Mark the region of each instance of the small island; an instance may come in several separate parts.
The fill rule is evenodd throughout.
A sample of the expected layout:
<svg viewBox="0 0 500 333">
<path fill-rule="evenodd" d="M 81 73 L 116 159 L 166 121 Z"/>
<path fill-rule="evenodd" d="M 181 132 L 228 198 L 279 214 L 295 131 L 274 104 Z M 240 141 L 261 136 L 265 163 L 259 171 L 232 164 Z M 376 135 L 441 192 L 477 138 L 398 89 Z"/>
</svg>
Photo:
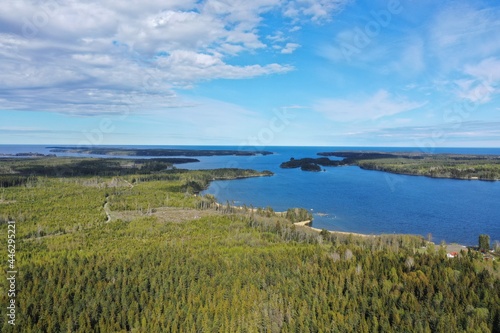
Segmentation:
<svg viewBox="0 0 500 333">
<path fill-rule="evenodd" d="M 280 168 L 300 168 L 304 171 L 309 171 L 318 172 L 322 170 L 321 166 L 337 166 L 342 165 L 343 161 L 333 161 L 326 157 L 318 158 L 308 158 L 296 159 L 292 157 L 289 161 L 281 163 Z"/>
<path fill-rule="evenodd" d="M 274 153 L 268 151 L 246 150 L 229 150 L 207 149 L 200 150 L 196 149 L 174 149 L 154 148 L 150 149 L 122 148 L 89 147 L 70 147 L 63 146 L 61 147 L 48 147 L 52 153 L 71 153 L 95 155 L 122 156 L 153 156 L 157 157 L 172 156 L 186 156 L 190 157 L 213 156 L 243 156 L 270 155 Z"/>
<path fill-rule="evenodd" d="M 381 171 L 399 174 L 425 176 L 436 178 L 445 178 L 471 180 L 490 180 L 488 181 L 500 180 L 500 156 L 492 155 L 441 154 L 432 154 L 417 152 L 397 152 L 393 153 L 385 152 L 368 152 L 342 151 L 340 152 L 324 152 L 318 153 L 321 158 L 312 158 L 292 159 L 281 164 L 281 168 L 300 168 L 305 171 L 317 171 L 317 167 L 312 168 L 311 165 L 322 166 L 357 166 L 363 169 Z M 330 156 L 339 157 L 344 159 L 339 161 L 329 159 Z"/>
</svg>

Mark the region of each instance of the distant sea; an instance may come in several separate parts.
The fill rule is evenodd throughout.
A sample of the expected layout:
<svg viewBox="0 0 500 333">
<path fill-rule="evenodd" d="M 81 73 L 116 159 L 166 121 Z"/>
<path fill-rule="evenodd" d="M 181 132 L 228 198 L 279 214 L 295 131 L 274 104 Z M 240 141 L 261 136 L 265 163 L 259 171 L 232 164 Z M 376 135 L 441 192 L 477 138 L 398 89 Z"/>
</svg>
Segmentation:
<svg viewBox="0 0 500 333">
<path fill-rule="evenodd" d="M 449 243 L 455 242 L 466 245 L 477 245 L 479 233 L 489 234 L 492 241 L 500 240 L 500 182 L 493 182 L 472 180 L 437 179 L 425 177 L 398 175 L 376 171 L 363 170 L 357 167 L 325 167 L 326 171 L 317 173 L 304 172 L 299 169 L 280 169 L 279 164 L 292 158 L 315 157 L 318 152 L 347 150 L 356 151 L 373 151 L 400 152 L 421 151 L 417 148 L 371 147 L 247 147 L 243 150 L 271 150 L 274 155 L 243 157 L 228 156 L 196 157 L 202 162 L 178 165 L 179 168 L 194 169 L 205 169 L 229 167 L 269 170 L 275 173 L 274 177 L 253 178 L 229 181 L 214 181 L 204 193 L 215 194 L 219 202 L 260 207 L 271 207 L 276 211 L 283 211 L 291 207 L 302 207 L 311 211 L 314 217 L 313 226 L 330 230 L 346 231 L 369 234 L 394 233 L 418 234 L 425 237 L 431 232 L 434 242 L 438 243 L 443 240 Z M 485 154 L 500 155 L 500 148 L 434 148 L 432 153 Z M 49 154 L 48 145 L 0 145 L 0 153 L 35 152 Z M 107 146 L 105 147 L 140 148 L 219 149 L 241 149 L 233 146 Z M 77 154 L 56 154 L 60 156 L 90 156 Z"/>
</svg>

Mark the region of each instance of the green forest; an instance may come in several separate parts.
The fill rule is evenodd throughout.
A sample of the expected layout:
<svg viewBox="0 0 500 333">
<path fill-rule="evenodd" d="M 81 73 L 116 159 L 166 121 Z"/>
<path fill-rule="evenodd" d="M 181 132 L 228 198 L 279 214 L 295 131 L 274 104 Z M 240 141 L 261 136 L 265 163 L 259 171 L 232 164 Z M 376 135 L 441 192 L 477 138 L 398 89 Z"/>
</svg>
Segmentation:
<svg viewBox="0 0 500 333">
<path fill-rule="evenodd" d="M 459 158 L 451 156 L 441 155 L 436 156 L 427 156 L 421 159 L 396 157 L 391 158 L 364 160 L 358 160 L 357 165 L 364 169 L 383 171 L 394 173 L 422 176 L 426 176 L 436 178 L 448 178 L 470 180 L 476 179 L 483 180 L 500 180 L 500 158 L 492 159 Z"/>
<path fill-rule="evenodd" d="M 166 156 L 244 156 L 267 155 L 273 154 L 274 152 L 257 150 L 231 150 L 227 149 L 225 150 L 217 149 L 211 150 L 189 149 L 174 149 L 152 148 L 143 149 L 131 148 L 114 148 L 92 147 L 48 147 L 52 153 L 74 153 L 99 155 L 122 156 L 159 156 L 157 157 Z"/>
<path fill-rule="evenodd" d="M 439 154 L 433 154 L 417 152 L 397 152 L 393 153 L 383 152 L 365 152 L 342 151 L 338 152 L 326 152 L 318 153 L 321 158 L 308 158 L 294 159 L 293 157 L 288 161 L 281 163 L 280 168 L 300 168 L 304 171 L 321 171 L 321 166 L 337 167 L 338 166 L 358 166 L 363 169 L 381 171 L 399 174 L 433 177 L 434 178 L 448 178 L 470 180 L 490 180 L 488 181 L 500 180 L 500 156 L 492 155 Z M 329 156 L 339 157 L 344 158 L 341 160 L 329 160 Z"/>
<path fill-rule="evenodd" d="M 357 152 L 340 152 L 336 153 L 319 153 L 320 156 L 336 156 L 345 158 L 345 163 L 349 165 L 356 165 L 364 169 L 375 170 L 408 175 L 426 176 L 436 178 L 470 179 L 491 180 L 500 180 L 500 156 L 492 155 L 441 154 L 417 153 L 389 153 L 367 152 L 363 153 Z"/>
<path fill-rule="evenodd" d="M 16 326 L 9 325 L 6 314 L 8 281 L 5 277 L 7 254 L 5 250 L 0 282 L 1 332 L 500 332 L 500 268 L 497 261 L 484 261 L 481 253 L 474 251 L 463 252 L 456 258 L 448 259 L 444 247 L 427 242 L 421 236 L 403 235 L 383 235 L 368 237 L 315 231 L 292 223 L 311 217 L 305 210 L 292 207 L 287 212 L 277 213 L 270 208 L 236 207 L 230 203 L 219 204 L 213 196 L 199 194 L 212 180 L 262 176 L 270 176 L 271 172 L 233 169 L 190 171 L 178 169 L 163 161 L 137 162 L 130 160 L 41 158 L 0 160 L 0 231 L 6 236 L 9 220 L 16 224 Z M 7 236 L 2 238 L 6 250 Z"/>
</svg>

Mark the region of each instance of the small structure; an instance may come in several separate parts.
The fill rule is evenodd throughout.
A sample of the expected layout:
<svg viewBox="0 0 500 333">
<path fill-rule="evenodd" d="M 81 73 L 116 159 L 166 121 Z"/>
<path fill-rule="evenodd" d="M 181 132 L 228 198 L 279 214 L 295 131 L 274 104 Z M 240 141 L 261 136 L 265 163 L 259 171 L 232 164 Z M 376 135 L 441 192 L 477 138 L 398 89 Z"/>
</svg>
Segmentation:
<svg viewBox="0 0 500 333">
<path fill-rule="evenodd" d="M 447 258 L 455 258 L 459 255 L 458 254 L 457 252 L 450 252 L 448 253 L 447 254 Z"/>
<path fill-rule="evenodd" d="M 488 253 L 483 253 L 483 260 L 488 261 L 494 261 L 495 259 L 495 258 L 492 254 Z"/>
</svg>

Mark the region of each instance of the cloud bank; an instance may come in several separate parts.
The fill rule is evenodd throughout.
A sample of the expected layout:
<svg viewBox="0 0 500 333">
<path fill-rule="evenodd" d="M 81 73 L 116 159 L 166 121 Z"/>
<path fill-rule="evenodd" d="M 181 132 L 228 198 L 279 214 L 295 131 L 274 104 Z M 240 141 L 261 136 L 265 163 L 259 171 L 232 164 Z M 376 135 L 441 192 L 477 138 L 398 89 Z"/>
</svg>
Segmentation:
<svg viewBox="0 0 500 333">
<path fill-rule="evenodd" d="M 200 82 L 218 79 L 245 79 L 289 72 L 293 67 L 282 62 L 238 64 L 239 56 L 267 49 L 273 50 L 260 30 L 265 14 L 272 13 L 298 30 L 298 26 L 308 21 L 320 22 L 329 19 L 332 14 L 342 9 L 347 1 L 271 0 L 244 1 L 240 0 L 208 0 L 204 1 L 182 0 L 159 1 L 153 0 L 120 2 L 109 0 L 99 1 L 25 0 L 4 2 L 0 14 L 0 100 L 4 110 L 39 110 L 81 114 L 119 113 L 144 110 L 160 110 L 187 104 L 178 97 L 175 90 L 189 88 Z M 292 53 L 300 45 L 288 42 L 280 51 L 285 54 Z"/>
</svg>

